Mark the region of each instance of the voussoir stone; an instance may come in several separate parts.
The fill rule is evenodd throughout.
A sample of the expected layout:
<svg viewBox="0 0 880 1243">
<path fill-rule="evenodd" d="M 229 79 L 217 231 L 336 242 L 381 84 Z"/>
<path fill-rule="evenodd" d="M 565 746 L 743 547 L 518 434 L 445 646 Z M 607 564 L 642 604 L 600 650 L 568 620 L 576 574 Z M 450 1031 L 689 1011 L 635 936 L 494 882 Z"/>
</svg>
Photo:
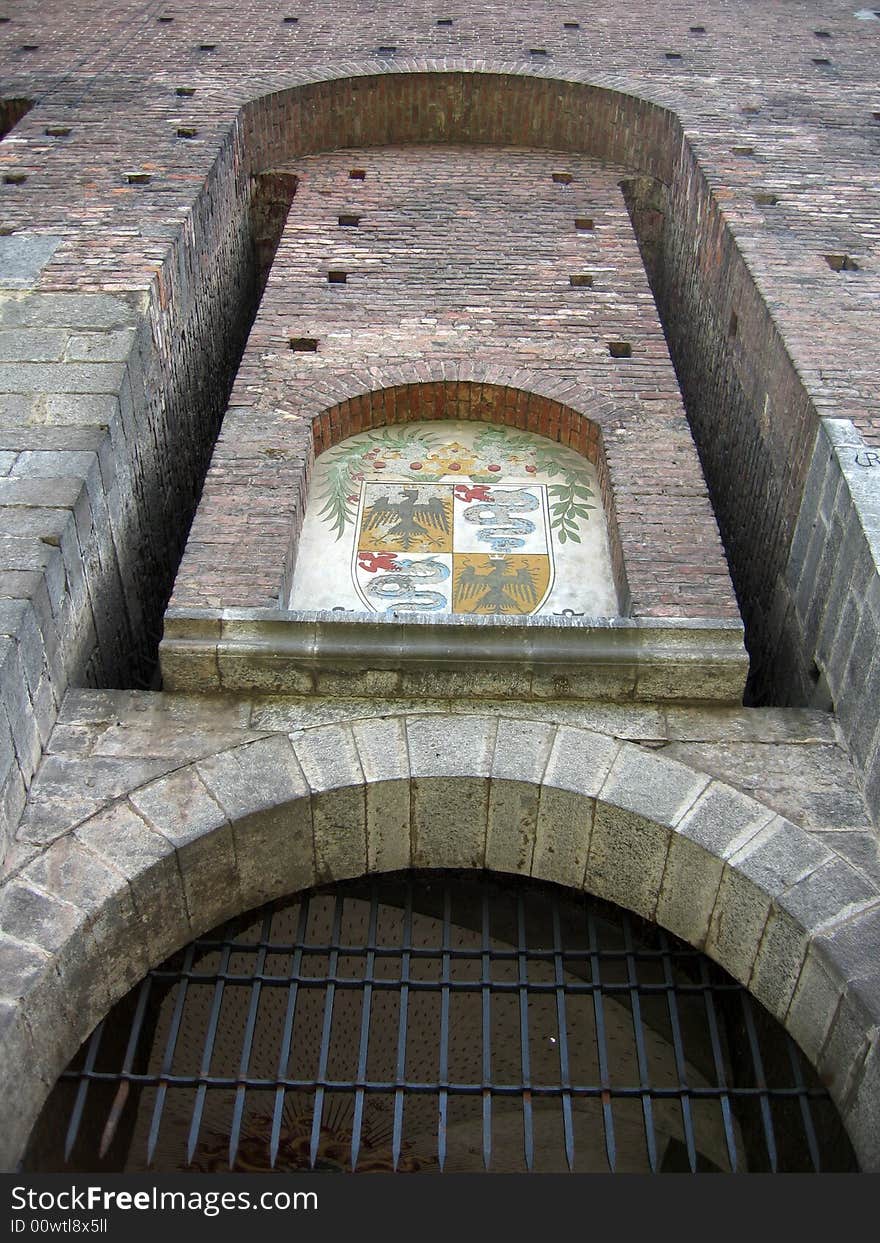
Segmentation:
<svg viewBox="0 0 880 1243">
<path fill-rule="evenodd" d="M 225 813 L 210 793 L 193 765 L 189 765 L 131 793 L 128 800 L 153 828 L 167 838 L 177 851 L 191 925 L 200 933 L 242 910 L 232 830 Z"/>
<path fill-rule="evenodd" d="M 78 826 L 74 835 L 92 853 L 107 862 L 130 886 L 141 938 L 153 966 L 190 939 L 192 933 L 177 853 L 167 838 L 152 829 L 128 803 L 116 803 Z"/>
<path fill-rule="evenodd" d="M 352 729 L 366 783 L 367 869 L 372 872 L 394 871 L 411 866 L 411 795 L 409 763 L 405 722 L 398 717 L 356 721 Z"/>
<path fill-rule="evenodd" d="M 348 726 L 324 725 L 291 734 L 293 746 L 312 792 L 311 801 L 314 838 L 315 876 L 319 883 L 350 878 L 363 874 L 367 866 L 366 831 L 366 810 L 363 772 L 353 734 Z"/>
<path fill-rule="evenodd" d="M 198 773 L 231 822 L 243 904 L 248 908 L 310 886 L 315 881 L 315 866 L 310 789 L 288 738 L 280 736 L 253 742 L 203 759 L 196 764 Z"/>
</svg>

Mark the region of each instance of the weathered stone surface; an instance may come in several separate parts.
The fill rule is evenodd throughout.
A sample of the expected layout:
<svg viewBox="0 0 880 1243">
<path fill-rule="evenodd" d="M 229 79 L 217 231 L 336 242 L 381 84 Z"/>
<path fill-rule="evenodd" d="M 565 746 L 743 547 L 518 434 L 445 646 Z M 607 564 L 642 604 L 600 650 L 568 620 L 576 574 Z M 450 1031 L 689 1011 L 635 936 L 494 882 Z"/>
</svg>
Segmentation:
<svg viewBox="0 0 880 1243">
<path fill-rule="evenodd" d="M 204 759 L 196 765 L 198 773 L 231 822 L 243 904 L 246 909 L 276 897 L 297 891 L 314 883 L 315 864 L 309 787 L 288 739 L 280 736 L 255 742 Z"/>
<path fill-rule="evenodd" d="M 108 864 L 130 888 L 140 929 L 131 929 L 131 937 L 143 943 L 145 955 L 155 965 L 195 935 L 190 922 L 183 882 L 177 854 L 167 839 L 152 829 L 129 803 L 116 803 L 76 828 L 75 837 L 94 855 Z"/>
<path fill-rule="evenodd" d="M 19 233 L 8 236 L 0 236 L 0 288 L 15 289 L 27 289 L 35 284 L 41 271 L 57 249 L 62 240 L 60 235 Z"/>
<path fill-rule="evenodd" d="M 130 803 L 141 816 L 177 850 L 191 924 L 200 932 L 242 910 L 237 865 L 232 831 L 226 816 L 193 767 L 189 766 L 138 789 L 130 795 Z"/>
<path fill-rule="evenodd" d="M 355 741 L 350 729 L 329 725 L 291 735 L 294 749 L 312 791 L 312 803 L 316 878 L 320 883 L 361 875 L 366 869 L 367 858 L 364 777 Z"/>
<path fill-rule="evenodd" d="M 408 756 L 405 725 L 400 719 L 381 719 L 355 722 L 352 729 L 366 784 L 367 869 L 372 872 L 392 871 L 408 867 L 411 861 L 410 804 L 411 799 Z"/>
<path fill-rule="evenodd" d="M 601 801 L 648 819 L 668 825 L 676 825 L 708 783 L 707 778 L 675 762 L 636 747 L 625 745 L 616 757 L 609 773 L 601 788 Z"/>
</svg>

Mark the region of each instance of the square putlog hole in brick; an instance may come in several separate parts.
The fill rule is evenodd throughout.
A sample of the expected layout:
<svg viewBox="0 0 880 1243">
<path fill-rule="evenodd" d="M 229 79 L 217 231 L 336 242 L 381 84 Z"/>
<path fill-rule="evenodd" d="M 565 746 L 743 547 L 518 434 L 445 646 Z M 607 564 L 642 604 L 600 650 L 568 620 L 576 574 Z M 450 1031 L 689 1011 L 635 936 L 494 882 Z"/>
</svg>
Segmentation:
<svg viewBox="0 0 880 1243">
<path fill-rule="evenodd" d="M 575 229 L 579 232 L 590 232 L 594 230 L 594 222 L 593 218 L 583 217 L 575 218 Z"/>
<path fill-rule="evenodd" d="M 349 170 L 349 179 L 353 180 L 362 181 L 366 180 L 366 171 L 363 169 L 358 169 L 357 168 Z"/>
<path fill-rule="evenodd" d="M 198 133 L 197 128 L 187 127 L 178 127 L 176 131 L 177 137 L 185 139 L 192 139 L 196 137 Z"/>
<path fill-rule="evenodd" d="M 613 341 L 608 343 L 608 348 L 610 356 L 615 359 L 627 359 L 632 357 L 632 347 L 631 343 L 624 341 Z"/>
<path fill-rule="evenodd" d="M 755 203 L 760 206 L 776 206 L 779 202 L 778 196 L 769 192 L 757 192 L 754 197 Z"/>
<path fill-rule="evenodd" d="M 331 270 L 327 272 L 327 281 L 331 284 L 343 284 L 347 283 L 347 272 L 340 270 Z"/>
<path fill-rule="evenodd" d="M 317 352 L 318 346 L 318 339 L 305 337 L 293 337 L 289 339 L 289 348 L 295 352 Z"/>
<path fill-rule="evenodd" d="M 552 172 L 552 182 L 557 184 L 568 185 L 573 181 L 573 175 L 567 172 Z"/>
<path fill-rule="evenodd" d="M 196 88 L 185 86 L 176 88 L 176 95 L 182 97 L 192 97 L 196 92 Z"/>
<path fill-rule="evenodd" d="M 667 52 L 664 54 L 667 61 L 680 61 L 683 59 L 682 54 L 675 52 Z"/>
<path fill-rule="evenodd" d="M 570 31 L 575 31 L 580 29 L 580 23 L 577 21 L 568 21 L 563 23 L 563 29 Z"/>
<path fill-rule="evenodd" d="M 62 125 L 50 125 L 45 127 L 44 133 L 48 136 L 53 137 L 64 137 L 69 136 L 72 131 L 70 126 Z"/>
<path fill-rule="evenodd" d="M 439 27 L 451 27 L 453 24 L 453 19 L 449 18 L 441 18 L 436 20 L 436 25 Z"/>
<path fill-rule="evenodd" d="M 20 172 L 9 172 L 3 175 L 3 183 L 11 185 L 19 185 L 23 183 L 27 180 L 27 174 Z"/>
<path fill-rule="evenodd" d="M 731 148 L 732 154 L 733 154 L 739 157 L 746 157 L 754 155 L 754 147 L 750 146 L 735 146 Z"/>
<path fill-rule="evenodd" d="M 341 227 L 359 227 L 361 219 L 360 215 L 343 214 L 338 216 L 338 225 Z"/>
<path fill-rule="evenodd" d="M 831 269 L 836 272 L 847 271 L 859 271 L 859 264 L 850 256 L 846 254 L 827 254 L 823 256 L 826 262 Z"/>
<path fill-rule="evenodd" d="M 575 287 L 592 287 L 593 283 L 593 279 L 592 275 L 585 273 L 579 273 L 575 274 L 570 274 L 569 279 L 570 286 Z"/>
<path fill-rule="evenodd" d="M 706 33 L 706 28 L 701 25 L 694 25 L 689 28 L 689 32 L 692 34 L 701 35 Z"/>
</svg>

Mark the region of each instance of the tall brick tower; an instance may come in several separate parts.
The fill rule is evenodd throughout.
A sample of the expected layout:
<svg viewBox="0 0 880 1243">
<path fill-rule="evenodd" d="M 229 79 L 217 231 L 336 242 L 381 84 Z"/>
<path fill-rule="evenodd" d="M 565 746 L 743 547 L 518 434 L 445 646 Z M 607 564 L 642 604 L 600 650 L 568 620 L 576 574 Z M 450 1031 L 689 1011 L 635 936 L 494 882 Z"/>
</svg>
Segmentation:
<svg viewBox="0 0 880 1243">
<path fill-rule="evenodd" d="M 269 1169 L 368 1159 L 377 1168 L 493 1168 L 653 1168 L 785 1168 L 771 1125 L 718 1103 L 762 1067 L 758 1027 L 788 1048 L 802 1114 L 828 1108 L 829 1154 L 807 1120 L 801 1142 L 812 1163 L 880 1168 L 880 648 L 880 454 L 877 199 L 879 11 L 829 3 L 542 4 L 517 10 L 486 0 L 459 12 L 412 0 L 402 5 L 122 0 L 114 6 L 19 0 L 0 14 L 0 853 L 0 1026 L 5 1168 L 220 1168 L 213 1147 Z M 706 1065 L 673 1003 L 654 1021 L 640 990 L 713 989 L 739 987 L 737 1019 L 707 1003 Z M 406 1069 L 407 1009 L 377 967 L 377 959 L 439 961 L 439 977 L 398 974 L 393 987 L 425 989 L 408 1047 L 439 1037 L 440 1072 Z M 221 1000 L 236 954 L 251 998 L 268 978 L 278 1012 Z M 188 1048 L 196 1068 L 184 1086 L 203 1102 L 176 1122 L 171 1065 Z M 358 943 L 358 1003 L 333 1003 L 340 954 Z M 544 990 L 556 989 L 550 1043 L 527 1051 Z M 321 952 L 320 1006 L 308 1016 L 301 960 Z M 647 1068 L 667 1055 L 679 1085 L 671 1113 Z M 185 1000 L 197 956 L 210 964 L 213 1003 Z M 691 1098 L 716 1102 L 720 1118 L 694 1134 Z M 569 1049 L 597 1048 L 595 1073 L 569 1067 Z M 239 1069 L 220 1085 L 208 1074 L 214 1049 Z M 610 1082 L 606 1043 L 638 1087 Z M 663 984 L 634 975 L 636 959 L 664 964 Z M 449 1069 L 464 1046 L 483 1049 L 483 1064 Z M 97 1104 L 116 1121 L 81 1122 L 88 1091 Z M 490 1040 L 510 992 L 523 1008 Z M 529 1065 L 549 1075 L 533 1112 Z M 483 1114 L 446 1121 L 479 1095 Z M 55 1119 L 76 1098 L 65 1142 Z"/>
</svg>

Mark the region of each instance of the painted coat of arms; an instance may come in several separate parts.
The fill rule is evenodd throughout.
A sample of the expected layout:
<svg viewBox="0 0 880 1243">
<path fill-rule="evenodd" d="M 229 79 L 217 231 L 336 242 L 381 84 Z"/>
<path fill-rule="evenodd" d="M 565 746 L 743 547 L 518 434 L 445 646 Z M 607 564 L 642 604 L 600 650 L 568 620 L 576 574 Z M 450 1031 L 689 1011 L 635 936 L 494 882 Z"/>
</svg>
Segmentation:
<svg viewBox="0 0 880 1243">
<path fill-rule="evenodd" d="M 441 616 L 445 614 L 523 616 L 554 611 L 566 616 L 614 614 L 616 606 L 604 520 L 596 504 L 597 480 L 594 466 L 569 448 L 525 431 L 476 422 L 438 420 L 378 428 L 352 436 L 316 459 L 310 503 L 303 526 L 291 595 L 292 607 Z"/>
<path fill-rule="evenodd" d="M 478 614 L 531 614 L 539 609 L 553 587 L 554 571 L 546 486 L 532 483 L 499 487 L 447 483 L 427 484 L 363 482 L 360 491 L 352 571 L 359 596 L 369 609 Z"/>
</svg>

